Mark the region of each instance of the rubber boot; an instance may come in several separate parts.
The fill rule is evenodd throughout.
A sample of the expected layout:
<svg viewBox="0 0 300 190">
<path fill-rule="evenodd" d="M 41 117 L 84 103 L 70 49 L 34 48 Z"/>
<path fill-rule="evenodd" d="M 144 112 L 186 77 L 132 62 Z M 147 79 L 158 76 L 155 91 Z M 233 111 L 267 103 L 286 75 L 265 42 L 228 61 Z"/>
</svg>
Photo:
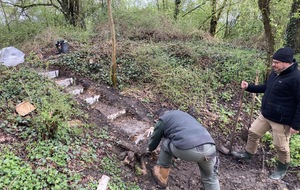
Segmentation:
<svg viewBox="0 0 300 190">
<path fill-rule="evenodd" d="M 165 168 L 161 166 L 157 165 L 156 164 L 153 168 L 153 173 L 154 177 L 158 184 L 164 188 L 166 188 L 168 185 L 168 180 L 170 169 L 171 168 Z"/>
<path fill-rule="evenodd" d="M 270 175 L 270 178 L 274 180 L 280 180 L 284 177 L 289 166 L 289 163 L 284 164 L 278 161 L 277 163 L 277 167 L 275 171 Z"/>
<path fill-rule="evenodd" d="M 247 152 L 248 151 L 240 152 L 232 151 L 231 153 L 233 157 L 239 160 L 245 161 L 245 162 L 249 163 L 253 155 Z"/>
</svg>

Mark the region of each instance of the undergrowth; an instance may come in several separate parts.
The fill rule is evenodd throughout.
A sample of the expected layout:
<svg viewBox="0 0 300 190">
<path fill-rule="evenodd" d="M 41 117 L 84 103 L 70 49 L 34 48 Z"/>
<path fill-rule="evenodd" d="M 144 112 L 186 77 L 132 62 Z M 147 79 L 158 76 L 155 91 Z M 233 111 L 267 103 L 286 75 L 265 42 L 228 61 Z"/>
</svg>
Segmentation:
<svg viewBox="0 0 300 190">
<path fill-rule="evenodd" d="M 212 125 L 208 127 L 217 127 L 224 131 L 225 136 L 230 133 L 228 127 L 234 118 L 237 111 L 232 109 L 230 105 L 231 102 L 239 99 L 241 90 L 239 85 L 242 79 L 254 84 L 257 72 L 261 84 L 264 80 L 266 67 L 264 59 L 264 54 L 260 51 L 249 49 L 240 48 L 229 44 L 217 44 L 217 45 L 202 41 L 192 42 L 187 41 L 185 42 L 175 42 L 153 43 L 146 44 L 142 43 L 136 43 L 128 48 L 119 50 L 123 53 L 117 58 L 118 68 L 118 86 L 120 90 L 125 90 L 134 86 L 139 86 L 143 88 L 147 85 L 154 93 L 162 95 L 159 101 L 172 103 L 179 109 L 187 111 L 192 110 L 199 114 L 209 112 L 217 116 L 218 124 L 217 126 Z M 75 71 L 80 74 L 90 77 L 97 81 L 110 84 L 108 73 L 110 60 L 106 59 L 110 56 L 106 54 L 105 59 L 97 58 L 97 55 L 89 55 L 78 52 L 76 53 L 67 55 L 52 64 L 62 66 Z M 298 160 L 299 150 L 295 145 L 299 140 L 297 134 L 291 138 L 292 160 L 294 166 L 300 165 Z M 250 93 L 246 93 L 244 101 L 251 101 L 252 96 Z M 243 104 L 247 114 L 250 114 L 250 104 Z M 97 61 L 93 62 L 93 68 L 87 61 L 92 57 Z M 259 106 L 257 104 L 254 109 L 259 110 Z M 242 128 L 241 123 L 237 130 Z M 271 140 L 267 141 L 271 144 Z M 199 119 L 201 123 L 202 118 Z"/>
<path fill-rule="evenodd" d="M 86 169 L 113 176 L 108 185 L 110 189 L 139 189 L 138 184 L 122 181 L 123 171 L 119 170 L 115 155 L 97 157 L 97 151 L 104 151 L 110 148 L 109 138 L 105 126 L 95 126 L 83 122 L 88 119 L 75 101 L 53 82 L 22 66 L 17 69 L 10 69 L 0 66 L 0 104 L 4 105 L 0 109 L 0 130 L 19 139 L 19 141 L 0 147 L 0 189 L 21 189 L 25 186 L 29 189 L 75 189 L 96 189 L 98 179 L 84 173 Z M 228 127 L 235 116 L 236 110 L 230 104 L 238 99 L 240 90 L 240 81 L 244 80 L 254 83 L 256 72 L 260 70 L 259 81 L 263 81 L 266 68 L 262 52 L 255 50 L 242 48 L 227 44 L 216 44 L 203 41 L 183 41 L 138 43 L 126 40 L 126 46 L 120 46 L 117 57 L 118 71 L 118 89 L 123 90 L 130 88 L 150 89 L 153 93 L 161 95 L 160 103 L 167 102 L 184 111 L 192 111 L 204 117 L 208 112 L 216 117 L 218 125 L 212 124 L 207 127 L 218 128 L 225 136 L 230 133 Z M 28 56 L 26 60 L 29 65 L 39 67 L 58 66 L 70 71 L 78 76 L 87 77 L 99 83 L 111 84 L 109 73 L 111 59 L 108 51 L 96 52 L 85 50 L 79 50 L 61 56 L 57 59 L 40 60 L 37 55 L 33 53 Z M 291 140 L 291 166 L 300 166 L 299 135 L 294 135 Z M 26 100 L 33 104 L 37 108 L 24 118 L 15 113 L 16 105 Z M 266 134 L 262 140 L 273 150 L 270 135 Z M 84 123 L 71 127 L 69 122 L 77 118 Z M 245 104 L 244 108 L 247 115 L 250 111 L 250 104 Z M 251 102 L 251 94 L 245 94 L 245 100 Z M 95 131 L 92 138 L 87 130 Z M 148 97 L 147 101 L 157 101 Z M 275 160 L 267 160 L 271 165 Z M 199 117 L 200 122 L 207 118 Z M 254 109 L 260 110 L 257 104 Z M 95 142 L 95 138 L 100 140 Z"/>
<path fill-rule="evenodd" d="M 12 70 L 2 67 L 0 81 L 1 82 L 0 89 L 1 96 L 0 101 L 1 105 L 3 105 L 2 109 L 2 113 L 0 117 L 3 123 L 9 125 L 9 127 L 3 127 L 3 129 L 12 134 L 25 139 L 30 137 L 47 140 L 54 137 L 58 133 L 62 131 L 67 131 L 69 127 L 67 121 L 71 120 L 74 117 L 78 117 L 83 114 L 77 109 L 73 108 L 75 103 L 69 95 L 62 93 L 61 89 L 53 82 L 44 77 L 42 77 L 35 72 L 33 72 L 28 69 L 21 67 L 18 71 Z M 16 106 L 25 101 L 27 101 L 34 105 L 35 109 L 28 117 L 14 116 Z M 57 138 L 61 137 L 59 134 Z"/>
<path fill-rule="evenodd" d="M 108 142 L 110 137 L 107 131 L 107 126 L 98 126 L 86 123 L 88 118 L 81 109 L 81 105 L 77 103 L 57 85 L 53 81 L 41 76 L 27 67 L 22 65 L 17 68 L 8 68 L 0 65 L 0 104 L 3 105 L 0 109 L 1 113 L 0 118 L 0 129 L 5 136 L 9 135 L 9 143 L 4 143 L 0 148 L 0 189 L 14 190 L 23 189 L 50 189 L 54 190 L 69 189 L 97 189 L 99 179 L 85 173 L 86 170 L 96 171 L 100 174 L 108 173 L 114 175 L 109 183 L 110 189 L 140 189 L 136 184 L 129 182 L 124 182 L 121 177 L 121 173 L 116 170 L 117 161 L 105 162 L 106 158 L 102 159 L 98 152 L 107 151 L 112 145 Z M 26 100 L 34 105 L 36 109 L 24 116 L 20 116 L 16 111 L 16 106 Z M 93 131 L 92 136 L 90 135 L 89 131 Z"/>
<path fill-rule="evenodd" d="M 102 155 L 99 159 L 97 152 L 109 151 L 111 146 L 107 126 L 96 126 L 85 122 L 88 118 L 77 103 L 53 82 L 22 66 L 17 69 L 0 66 L 0 130 L 16 139 L 0 146 L 0 189 L 96 189 L 99 181 L 85 171 L 113 175 L 108 185 L 110 189 L 115 190 L 123 189 L 138 190 L 138 184 L 123 181 L 124 171 L 120 170 L 115 155 Z M 124 91 L 129 88 L 138 88 L 160 94 L 161 100 L 153 100 L 148 96 L 146 102 L 154 101 L 167 102 L 184 111 L 192 111 L 203 117 L 198 117 L 199 121 L 206 119 L 207 113 L 211 113 L 218 122 L 210 121 L 212 124 L 208 127 L 221 129 L 225 136 L 230 133 L 228 126 L 235 116 L 237 106 L 231 105 L 239 98 L 240 86 L 240 81 L 245 80 L 254 83 L 256 72 L 260 70 L 259 81 L 263 82 L 266 69 L 263 51 L 239 47 L 232 44 L 218 43 L 204 32 L 195 28 L 195 23 L 179 23 L 191 19 L 181 19 L 175 24 L 168 17 L 143 10 L 145 17 L 141 17 L 141 13 L 133 9 L 134 15 L 123 10 L 114 13 L 117 19 L 116 26 L 118 45 L 117 49 L 118 79 L 118 88 Z M 47 26 L 43 23 L 20 22 L 9 25 L 13 30 L 1 29 L 2 34 L 0 38 L 3 47 L 13 44 L 17 47 L 21 47 L 28 52 L 26 61 L 30 66 L 39 67 L 58 66 L 70 71 L 78 76 L 87 77 L 99 83 L 111 84 L 109 73 L 111 60 L 108 24 L 105 17 L 99 15 L 99 20 L 95 17 L 95 22 L 90 22 L 91 30 L 85 31 L 70 27 Z M 49 56 L 53 51 L 55 41 L 62 38 L 70 42 L 70 53 L 51 60 Z M 294 135 L 291 140 L 291 166 L 300 166 L 300 135 Z M 37 108 L 25 117 L 18 115 L 15 110 L 16 105 L 27 100 Z M 271 135 L 267 133 L 262 140 L 273 151 Z M 250 114 L 250 103 L 244 103 L 245 114 Z M 72 127 L 69 122 L 75 119 L 83 121 Z M 250 102 L 252 97 L 248 92 L 243 100 Z M 267 160 L 270 165 L 275 164 L 274 160 Z M 213 42 L 206 42 L 200 39 L 209 39 Z M 91 48 L 92 39 L 97 41 Z M 259 110 L 259 105 L 255 104 L 255 110 Z M 95 27 L 95 23 L 99 23 L 99 28 Z M 89 130 L 93 131 L 92 135 L 87 132 Z M 44 61 L 40 56 L 46 56 Z M 120 41 L 120 36 L 125 37 Z M 300 55 L 295 55 L 298 60 Z"/>
</svg>

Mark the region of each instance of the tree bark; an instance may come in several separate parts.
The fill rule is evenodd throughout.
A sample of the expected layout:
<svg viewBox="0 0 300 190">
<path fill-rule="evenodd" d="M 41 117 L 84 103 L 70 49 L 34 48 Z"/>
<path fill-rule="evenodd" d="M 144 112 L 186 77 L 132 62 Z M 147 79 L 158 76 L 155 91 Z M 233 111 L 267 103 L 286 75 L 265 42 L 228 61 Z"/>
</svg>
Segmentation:
<svg viewBox="0 0 300 190">
<path fill-rule="evenodd" d="M 157 9 L 160 10 L 159 1 L 160 0 L 156 0 Z"/>
<path fill-rule="evenodd" d="M 291 8 L 290 15 L 290 20 L 287 26 L 286 35 L 286 44 L 284 45 L 291 47 L 294 51 L 296 53 L 300 53 L 300 17 L 296 15 L 299 14 L 300 6 L 300 0 L 294 0 Z"/>
<path fill-rule="evenodd" d="M 212 10 L 210 22 L 210 27 L 209 32 L 211 36 L 215 36 L 216 29 L 217 25 L 216 10 L 217 2 L 216 0 L 211 0 L 211 8 Z"/>
<path fill-rule="evenodd" d="M 222 12 L 227 2 L 227 0 L 224 0 L 220 8 L 217 11 L 217 0 L 211 0 L 211 9 L 212 9 L 210 25 L 210 29 L 209 31 L 210 35 L 214 37 L 216 33 L 217 29 L 218 19 L 219 21 Z"/>
<path fill-rule="evenodd" d="M 180 7 L 181 0 L 175 0 L 175 6 L 174 15 L 174 19 L 177 20 L 178 15 L 180 11 L 179 7 Z"/>
<path fill-rule="evenodd" d="M 167 0 L 162 0 L 163 5 L 163 9 L 166 10 L 168 7 Z"/>
<path fill-rule="evenodd" d="M 2 0 L 0 0 L 1 4 L 1 6 L 3 13 L 5 21 L 5 23 L 8 29 L 8 31 L 12 31 L 11 30 L 8 20 L 5 10 L 3 7 L 3 3 Z"/>
<path fill-rule="evenodd" d="M 116 88 L 117 86 L 117 76 L 116 71 L 117 67 L 116 62 L 116 44 L 115 31 L 113 17 L 112 15 L 111 4 L 110 0 L 107 0 L 107 4 L 109 19 L 110 26 L 111 30 L 112 48 L 112 60 L 111 69 L 110 74 L 111 72 L 111 78 L 113 86 L 114 87 Z"/>
<path fill-rule="evenodd" d="M 270 8 L 269 6 L 270 0 L 258 0 L 258 5 L 262 15 L 262 20 L 263 22 L 266 39 L 267 53 L 267 58 L 266 56 L 267 62 L 267 66 L 271 65 L 272 59 L 271 57 L 274 51 L 274 44 L 275 44 L 274 40 L 274 36 L 272 32 L 271 22 L 270 17 Z M 267 74 L 269 72 L 268 70 Z"/>
<path fill-rule="evenodd" d="M 225 29 L 223 38 L 228 38 L 226 37 L 230 35 L 229 18 L 229 15 L 230 9 L 228 9 L 226 13 L 226 16 Z"/>
<path fill-rule="evenodd" d="M 18 7 L 24 10 L 39 6 L 51 6 L 58 10 L 63 14 L 66 21 L 71 25 L 75 26 L 79 26 L 84 29 L 86 29 L 86 27 L 83 14 L 81 10 L 82 5 L 80 4 L 84 1 L 78 0 L 59 0 L 53 1 L 55 0 L 50 0 L 44 3 L 39 3 L 25 4 L 23 1 L 15 3 L 11 3 L 3 2 L 9 4 L 13 6 Z"/>
<path fill-rule="evenodd" d="M 64 14 L 65 18 L 69 23 L 71 25 L 76 26 L 80 26 L 80 27 L 85 29 L 86 28 L 84 20 L 82 17 L 80 0 L 57 0 L 61 8 L 61 12 Z M 52 5 L 53 4 L 52 0 L 51 1 Z"/>
</svg>

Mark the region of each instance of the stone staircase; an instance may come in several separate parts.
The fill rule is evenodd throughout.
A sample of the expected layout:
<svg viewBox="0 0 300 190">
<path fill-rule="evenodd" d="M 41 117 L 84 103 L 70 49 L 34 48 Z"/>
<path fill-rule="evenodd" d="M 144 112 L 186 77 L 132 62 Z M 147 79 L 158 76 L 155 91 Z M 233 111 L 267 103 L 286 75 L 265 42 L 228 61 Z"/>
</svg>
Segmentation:
<svg viewBox="0 0 300 190">
<path fill-rule="evenodd" d="M 120 96 L 114 97 L 105 94 L 105 90 L 102 88 L 91 86 L 83 87 L 86 86 L 83 82 L 77 81 L 76 79 L 63 76 L 60 76 L 59 70 L 52 70 L 48 71 L 42 70 L 35 70 L 38 74 L 51 80 L 54 80 L 57 85 L 63 88 L 65 92 L 71 94 L 74 98 L 78 98 L 82 100 L 87 103 L 90 108 L 98 110 L 102 114 L 106 117 L 107 121 L 119 128 L 126 133 L 133 143 L 138 144 L 142 141 L 149 136 L 153 129 L 152 124 L 147 117 L 146 118 L 147 113 L 143 113 L 137 109 L 137 106 L 130 103 L 126 104 L 115 104 L 119 99 L 124 98 Z M 134 111 L 136 114 L 129 113 Z"/>
</svg>

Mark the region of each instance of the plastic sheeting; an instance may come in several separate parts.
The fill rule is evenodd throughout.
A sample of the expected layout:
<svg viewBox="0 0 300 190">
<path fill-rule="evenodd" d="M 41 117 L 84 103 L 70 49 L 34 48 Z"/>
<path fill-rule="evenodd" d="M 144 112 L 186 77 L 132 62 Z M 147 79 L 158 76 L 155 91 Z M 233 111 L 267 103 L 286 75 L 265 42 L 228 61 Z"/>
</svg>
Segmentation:
<svg viewBox="0 0 300 190">
<path fill-rule="evenodd" d="M 19 64 L 23 63 L 24 61 L 25 54 L 21 51 L 14 47 L 7 47 L 0 50 L 0 64 L 2 64 L 9 67 L 17 66 Z"/>
</svg>

